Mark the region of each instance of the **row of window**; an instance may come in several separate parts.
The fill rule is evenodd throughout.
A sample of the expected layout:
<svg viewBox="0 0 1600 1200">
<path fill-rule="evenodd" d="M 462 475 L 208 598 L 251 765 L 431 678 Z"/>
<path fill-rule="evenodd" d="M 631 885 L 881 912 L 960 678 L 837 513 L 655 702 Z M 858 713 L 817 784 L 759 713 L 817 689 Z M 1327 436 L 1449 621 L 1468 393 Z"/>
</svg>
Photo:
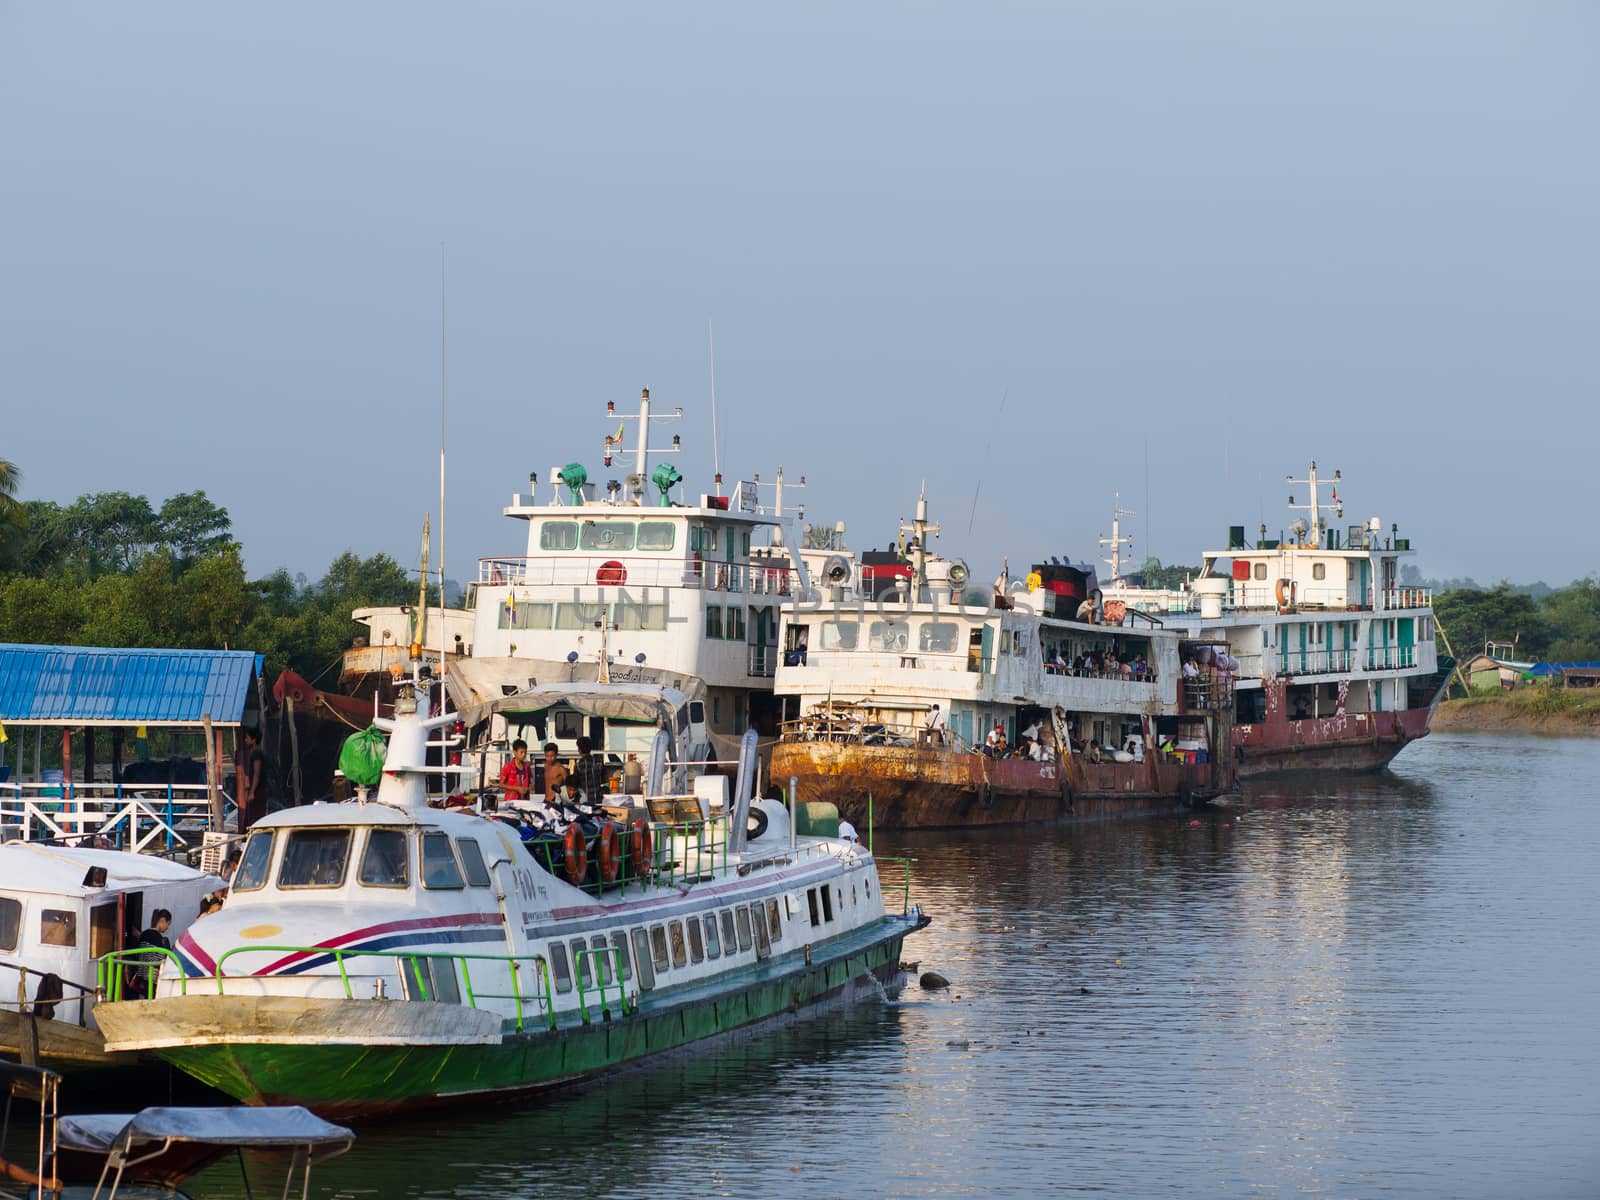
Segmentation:
<svg viewBox="0 0 1600 1200">
<path fill-rule="evenodd" d="M 667 552 L 675 549 L 676 523 L 662 520 L 631 521 L 627 520 L 546 520 L 540 526 L 540 548 L 544 551 L 562 551 L 579 550 L 598 553 Z M 714 555 L 718 553 L 718 529 L 708 526 L 691 526 L 689 530 L 689 549 L 697 554 Z M 730 527 L 726 531 L 726 554 L 731 560 L 737 551 L 747 558 L 752 544 L 749 530 L 737 531 Z"/>
<path fill-rule="evenodd" d="M 910 626 L 900 621 L 872 621 L 867 626 L 867 650 L 897 652 L 906 651 L 910 644 Z M 918 651 L 924 653 L 955 653 L 960 640 L 960 626 L 952 622 L 929 622 L 919 625 L 917 633 Z M 830 621 L 821 623 L 819 634 L 819 648 L 825 650 L 855 650 L 859 643 L 861 623 L 853 621 Z"/>
<path fill-rule="evenodd" d="M 310 828 L 288 830 L 276 885 L 279 889 L 343 887 L 346 879 L 354 831 L 348 828 Z M 478 840 L 466 837 L 453 840 L 440 831 L 424 831 L 420 837 L 421 881 L 424 888 L 442 890 L 493 886 Z M 369 829 L 356 876 L 362 886 L 381 888 L 409 888 L 413 876 L 409 837 L 405 830 L 382 827 Z M 257 890 L 266 886 L 278 830 L 263 830 L 251 835 L 232 886 L 236 893 Z"/>
<path fill-rule="evenodd" d="M 548 551 L 563 551 L 579 549 L 601 553 L 618 553 L 636 550 L 657 552 L 673 550 L 675 543 L 676 524 L 668 521 L 562 521 L 543 521 L 540 532 L 540 549 Z"/>
<path fill-rule="evenodd" d="M 665 599 L 659 602 L 628 601 L 611 604 L 596 602 L 575 602 L 557 603 L 509 598 L 499 606 L 499 629 L 564 630 L 590 630 L 602 622 L 619 631 L 665 631 L 668 624 L 668 605 Z"/>
</svg>

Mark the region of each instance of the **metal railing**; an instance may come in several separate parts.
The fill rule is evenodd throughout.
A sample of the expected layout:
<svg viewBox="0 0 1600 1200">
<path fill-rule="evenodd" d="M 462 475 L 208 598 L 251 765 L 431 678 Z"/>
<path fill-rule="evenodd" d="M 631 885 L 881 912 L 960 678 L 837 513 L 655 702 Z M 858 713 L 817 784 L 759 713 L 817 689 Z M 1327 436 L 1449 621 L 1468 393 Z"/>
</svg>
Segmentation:
<svg viewBox="0 0 1600 1200">
<path fill-rule="evenodd" d="M 573 967 L 577 989 L 580 1015 L 584 1024 L 591 1024 L 591 1019 L 587 997 L 588 991 L 597 988 L 599 992 L 599 1003 L 602 1019 L 609 1021 L 612 1014 L 606 1000 L 608 990 L 615 982 L 619 1014 L 626 1015 L 629 1011 L 622 975 L 622 952 L 617 946 L 607 946 L 601 949 L 585 948 L 575 951 Z M 592 959 L 594 983 L 585 988 L 584 978 Z"/>
<path fill-rule="evenodd" d="M 896 863 L 903 867 L 902 898 L 901 915 L 908 915 L 910 911 L 909 897 L 911 885 L 911 862 L 909 858 L 886 856 L 874 856 L 877 864 Z M 882 873 L 880 871 L 879 880 L 880 890 L 887 894 Z"/>
<path fill-rule="evenodd" d="M 153 843 L 164 838 L 166 851 L 199 844 L 212 823 L 207 784 L 123 784 L 10 781 L 0 784 L 0 840 L 74 842 L 103 837 L 119 848 L 141 852 L 151 849 Z M 233 802 L 225 789 L 222 793 L 225 806 Z"/>
<path fill-rule="evenodd" d="M 365 950 L 323 946 L 285 945 L 246 945 L 228 950 L 217 958 L 211 980 L 215 982 L 218 995 L 226 995 L 227 980 L 287 978 L 294 981 L 332 978 L 326 974 L 299 972 L 292 976 L 226 975 L 222 966 L 228 959 L 243 953 L 301 954 L 333 957 L 345 999 L 356 999 L 345 960 L 355 958 L 391 959 L 399 970 L 409 970 L 422 1001 L 430 1001 L 429 972 L 423 970 L 423 961 L 447 960 L 460 966 L 463 992 L 467 1006 L 477 1009 L 479 1000 L 513 1000 L 517 1032 L 524 1029 L 527 1008 L 535 1004 L 544 1011 L 543 1023 L 554 1030 L 556 1021 L 549 964 L 542 955 L 510 955 L 466 954 L 436 951 Z M 177 953 L 160 947 L 138 947 L 106 955 L 99 962 L 99 992 L 110 1003 L 123 999 L 125 978 L 129 969 L 150 976 L 149 957 L 162 955 L 176 964 L 180 995 L 187 995 L 189 978 Z M 477 961 L 506 964 L 512 988 L 510 993 L 484 992 L 473 987 L 470 964 Z M 531 964 L 536 987 L 528 993 L 519 986 L 523 963 Z"/>
<path fill-rule="evenodd" d="M 1280 673 L 1297 674 L 1346 673 L 1354 669 L 1357 652 L 1353 649 L 1307 649 L 1303 651 L 1289 645 L 1280 648 L 1279 665 Z"/>
<path fill-rule="evenodd" d="M 1365 670 L 1383 670 L 1404 669 L 1416 666 L 1416 646 L 1393 646 L 1369 648 L 1365 660 Z"/>
<path fill-rule="evenodd" d="M 22 1015 L 41 1006 L 65 1007 L 73 1004 L 77 1005 L 77 1025 L 85 1025 L 88 1006 L 87 1001 L 93 999 L 96 990 L 73 981 L 60 977 L 58 973 L 41 971 L 10 960 L 0 960 L 0 970 L 14 970 L 18 975 L 16 1001 L 0 1001 L 0 1010 L 13 1009 Z M 27 983 L 30 975 L 42 981 L 46 976 L 54 973 L 62 987 L 73 992 L 56 999 L 27 999 Z"/>
<path fill-rule="evenodd" d="M 749 657 L 748 674 L 755 677 L 767 678 L 774 677 L 778 655 L 777 647 L 764 644 L 757 643 L 749 645 Z"/>
<path fill-rule="evenodd" d="M 1394 587 L 1383 592 L 1383 608 L 1388 609 L 1431 609 L 1433 605 L 1433 594 L 1432 589 L 1417 587 Z"/>
<path fill-rule="evenodd" d="M 745 594 L 791 596 L 794 584 L 792 568 L 691 556 L 620 554 L 610 555 L 572 552 L 533 557 L 497 557 L 480 559 L 478 584 L 493 586 L 611 586 L 627 588 L 672 587 Z"/>
</svg>

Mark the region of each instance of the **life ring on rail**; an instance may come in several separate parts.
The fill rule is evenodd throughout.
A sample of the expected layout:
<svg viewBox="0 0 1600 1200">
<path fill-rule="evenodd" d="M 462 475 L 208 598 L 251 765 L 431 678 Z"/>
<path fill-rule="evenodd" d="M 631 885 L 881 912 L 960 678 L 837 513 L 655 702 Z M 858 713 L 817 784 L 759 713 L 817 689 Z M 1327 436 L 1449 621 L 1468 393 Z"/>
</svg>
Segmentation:
<svg viewBox="0 0 1600 1200">
<path fill-rule="evenodd" d="M 636 817 L 630 822 L 629 833 L 629 851 L 635 877 L 646 878 L 654 873 L 653 848 L 653 840 L 648 822 L 642 817 Z"/>
<path fill-rule="evenodd" d="M 563 839 L 564 853 L 564 867 L 568 881 L 575 885 L 581 885 L 587 875 L 588 867 L 588 850 L 587 841 L 578 822 L 574 821 L 568 825 Z"/>
<path fill-rule="evenodd" d="M 595 579 L 596 584 L 600 586 L 620 586 L 626 583 L 627 573 L 623 564 L 615 560 L 607 560 L 596 570 Z"/>
<path fill-rule="evenodd" d="M 618 879 L 622 866 L 622 849 L 620 828 L 616 822 L 608 820 L 601 825 L 597 842 L 599 876 L 603 884 L 612 884 Z"/>
<path fill-rule="evenodd" d="M 1280 579 L 1276 582 L 1275 591 L 1275 596 L 1278 608 L 1284 608 L 1293 607 L 1296 601 L 1297 589 L 1295 582 L 1288 579 Z"/>
</svg>

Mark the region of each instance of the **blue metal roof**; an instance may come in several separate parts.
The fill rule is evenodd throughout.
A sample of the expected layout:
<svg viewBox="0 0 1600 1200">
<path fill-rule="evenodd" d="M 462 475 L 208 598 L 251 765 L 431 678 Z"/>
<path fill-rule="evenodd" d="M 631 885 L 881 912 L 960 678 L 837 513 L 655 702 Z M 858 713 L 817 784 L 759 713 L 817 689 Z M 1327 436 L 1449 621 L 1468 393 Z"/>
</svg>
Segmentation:
<svg viewBox="0 0 1600 1200">
<path fill-rule="evenodd" d="M 1564 668 L 1600 668 L 1600 661 L 1563 661 L 1561 662 L 1545 662 L 1537 663 L 1527 670 L 1526 675 L 1533 677 L 1540 677 L 1557 674 Z"/>
<path fill-rule="evenodd" d="M 216 725 L 240 724 L 253 680 L 262 668 L 262 655 L 247 651 L 128 649 L 0 644 L 0 722 L 71 725 L 82 722 L 143 725 L 199 725 L 207 714 Z"/>
</svg>

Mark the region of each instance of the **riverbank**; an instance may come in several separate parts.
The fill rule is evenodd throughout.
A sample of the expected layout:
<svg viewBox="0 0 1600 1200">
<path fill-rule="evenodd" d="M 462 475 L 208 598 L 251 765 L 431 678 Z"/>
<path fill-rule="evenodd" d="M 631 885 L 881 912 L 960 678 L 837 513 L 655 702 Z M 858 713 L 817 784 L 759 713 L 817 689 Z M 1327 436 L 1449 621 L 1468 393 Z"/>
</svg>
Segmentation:
<svg viewBox="0 0 1600 1200">
<path fill-rule="evenodd" d="M 1554 736 L 1600 736 L 1600 693 L 1586 689 L 1573 691 L 1529 686 L 1521 690 L 1446 701 L 1436 710 L 1431 726 L 1434 731 L 1455 732 L 1520 732 Z"/>
</svg>

